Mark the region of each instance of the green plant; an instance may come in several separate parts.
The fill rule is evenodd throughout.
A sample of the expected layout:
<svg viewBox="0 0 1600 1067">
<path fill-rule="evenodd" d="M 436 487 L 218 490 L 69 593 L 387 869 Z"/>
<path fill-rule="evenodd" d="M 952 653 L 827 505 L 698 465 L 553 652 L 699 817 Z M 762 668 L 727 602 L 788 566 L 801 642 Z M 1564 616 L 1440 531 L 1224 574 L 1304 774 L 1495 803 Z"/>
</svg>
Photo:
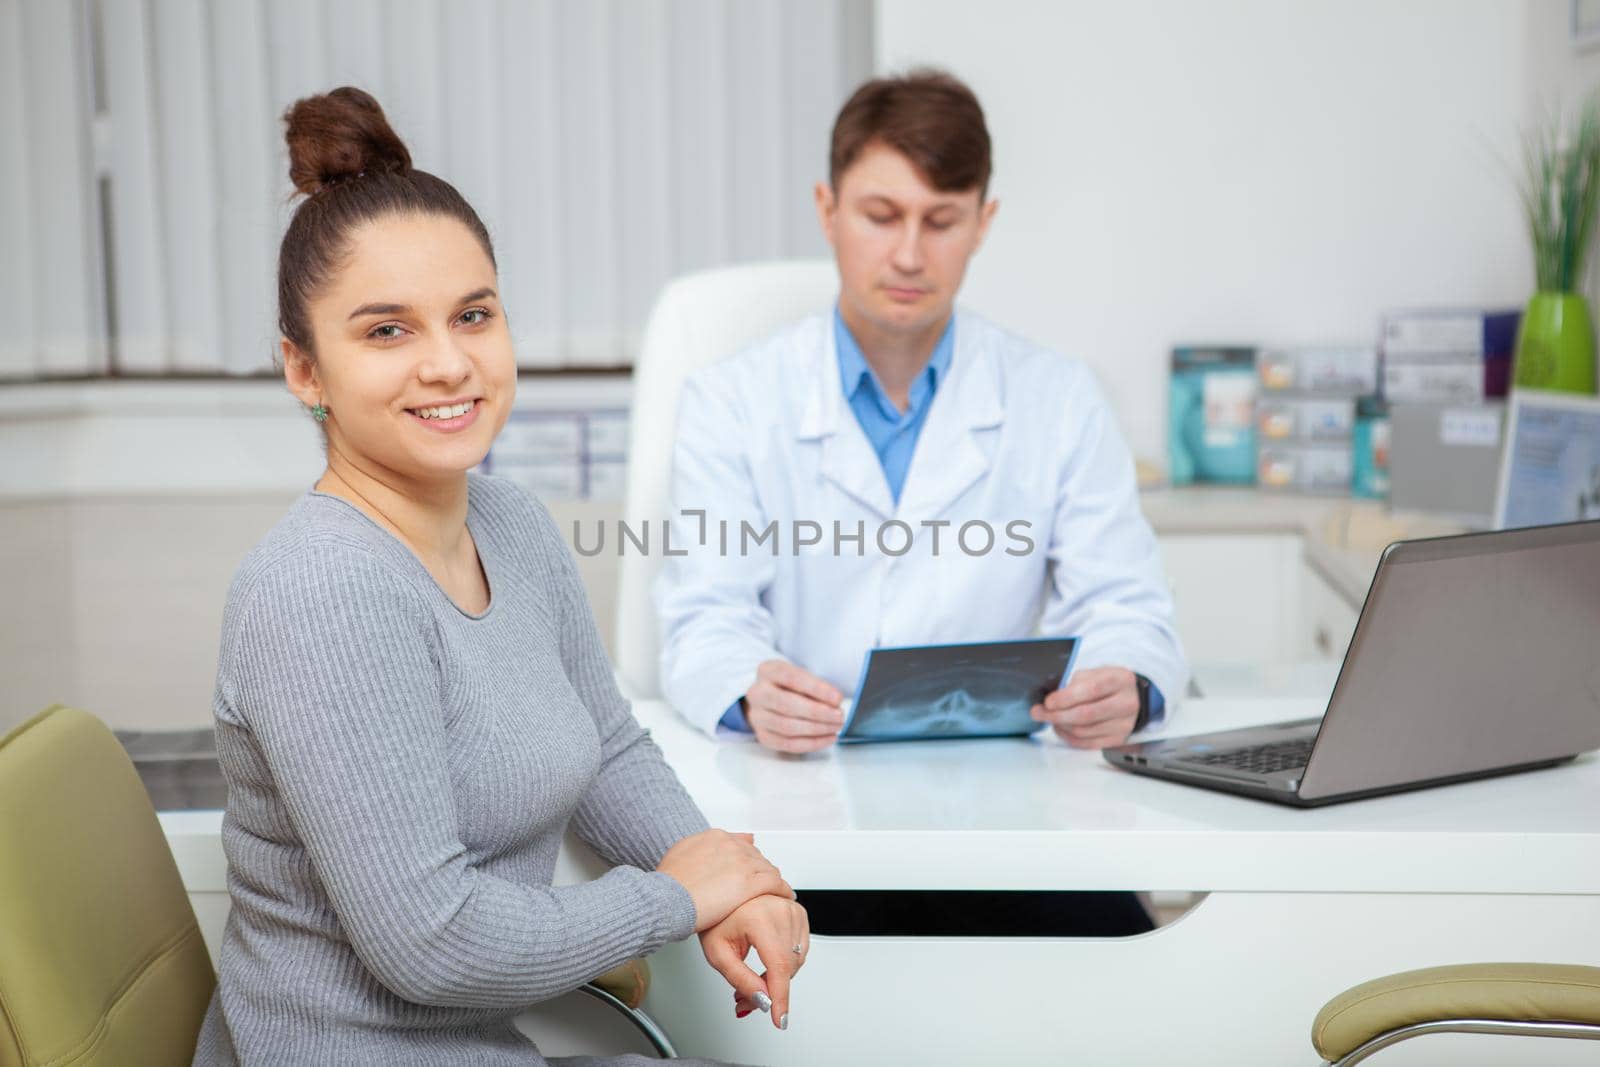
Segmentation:
<svg viewBox="0 0 1600 1067">
<path fill-rule="evenodd" d="M 1600 99 L 1591 98 L 1584 108 L 1570 143 L 1562 145 L 1560 124 L 1552 120 L 1524 140 L 1526 182 L 1521 191 L 1524 209 L 1533 243 L 1537 287 L 1540 291 L 1574 292 L 1581 286 L 1600 198 Z"/>
</svg>

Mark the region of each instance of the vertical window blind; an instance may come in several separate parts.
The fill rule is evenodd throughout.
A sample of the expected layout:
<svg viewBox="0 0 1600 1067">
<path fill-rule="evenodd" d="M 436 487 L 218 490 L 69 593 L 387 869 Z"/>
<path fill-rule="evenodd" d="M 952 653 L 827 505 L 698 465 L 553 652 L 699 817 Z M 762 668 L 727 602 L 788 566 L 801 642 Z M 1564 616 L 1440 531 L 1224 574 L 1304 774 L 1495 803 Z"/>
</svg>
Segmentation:
<svg viewBox="0 0 1600 1067">
<path fill-rule="evenodd" d="M 871 69 L 871 7 L 849 0 L 0 0 L 0 369 L 10 379 L 92 375 L 253 374 L 270 370 L 275 346 L 275 255 L 292 206 L 280 117 L 294 98 L 348 83 L 373 92 L 420 167 L 454 182 L 485 219 L 495 242 L 518 361 L 526 368 L 623 366 L 629 363 L 648 307 L 662 284 L 681 272 L 732 262 L 820 252 L 809 187 L 825 175 L 828 126 L 844 97 Z"/>
</svg>

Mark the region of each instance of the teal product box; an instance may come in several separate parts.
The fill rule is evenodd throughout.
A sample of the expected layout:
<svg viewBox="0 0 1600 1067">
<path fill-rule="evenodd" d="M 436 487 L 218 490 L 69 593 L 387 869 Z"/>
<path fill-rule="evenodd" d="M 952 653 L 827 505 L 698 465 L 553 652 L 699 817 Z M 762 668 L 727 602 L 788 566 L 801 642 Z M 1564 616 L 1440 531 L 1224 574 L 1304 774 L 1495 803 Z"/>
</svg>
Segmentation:
<svg viewBox="0 0 1600 1067">
<path fill-rule="evenodd" d="M 1361 397 L 1356 404 L 1356 418 L 1352 440 L 1352 473 L 1351 492 L 1354 497 L 1369 499 L 1386 499 L 1389 494 L 1389 465 L 1390 423 L 1387 405 L 1381 397 L 1374 395 Z"/>
<path fill-rule="evenodd" d="M 1254 484 L 1256 467 L 1255 402 L 1258 388 L 1253 347 L 1179 346 L 1172 353 L 1169 405 L 1169 460 L 1171 484 L 1178 486 L 1199 483 Z"/>
</svg>

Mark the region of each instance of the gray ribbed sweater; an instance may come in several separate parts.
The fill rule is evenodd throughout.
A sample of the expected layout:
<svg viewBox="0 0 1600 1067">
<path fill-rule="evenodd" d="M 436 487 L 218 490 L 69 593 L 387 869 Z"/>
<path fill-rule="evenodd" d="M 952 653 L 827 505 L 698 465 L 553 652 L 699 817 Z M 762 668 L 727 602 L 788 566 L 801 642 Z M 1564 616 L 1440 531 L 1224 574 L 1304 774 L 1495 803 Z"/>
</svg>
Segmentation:
<svg viewBox="0 0 1600 1067">
<path fill-rule="evenodd" d="M 707 824 L 618 691 L 570 555 L 546 509 L 510 482 L 471 475 L 468 522 L 490 585 L 491 605 L 480 617 L 462 612 L 400 542 L 346 501 L 316 492 L 305 495 L 242 563 L 227 597 L 214 706 L 219 754 L 229 790 L 223 835 L 232 905 L 224 937 L 218 987 L 198 1042 L 196 1064 L 527 1064 L 544 1062 L 510 1022 L 520 1007 L 566 992 L 614 966 L 693 933 L 695 909 L 685 889 L 653 868 L 670 845 Z M 550 886 L 558 846 L 568 826 L 615 867 L 596 881 L 560 889 Z"/>
</svg>

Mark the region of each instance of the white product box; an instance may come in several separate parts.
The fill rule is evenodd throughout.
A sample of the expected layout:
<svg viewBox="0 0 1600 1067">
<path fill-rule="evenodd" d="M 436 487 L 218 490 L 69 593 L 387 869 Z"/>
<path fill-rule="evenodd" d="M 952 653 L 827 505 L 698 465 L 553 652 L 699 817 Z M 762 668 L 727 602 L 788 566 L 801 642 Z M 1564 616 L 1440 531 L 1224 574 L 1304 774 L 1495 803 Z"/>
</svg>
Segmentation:
<svg viewBox="0 0 1600 1067">
<path fill-rule="evenodd" d="M 1258 483 L 1262 489 L 1321 493 L 1348 492 L 1351 484 L 1353 458 L 1350 444 L 1338 445 L 1263 445 L 1258 452 Z"/>
<path fill-rule="evenodd" d="M 1355 399 L 1351 397 L 1329 399 L 1317 397 L 1290 397 L 1264 393 L 1257 401 L 1257 420 L 1258 440 L 1263 447 L 1274 442 L 1346 441 L 1351 437 L 1355 415 Z"/>
<path fill-rule="evenodd" d="M 1257 370 L 1262 389 L 1268 392 L 1293 391 L 1356 396 L 1376 392 L 1378 380 L 1378 352 L 1368 345 L 1347 347 L 1299 347 L 1262 349 L 1257 355 Z"/>
<path fill-rule="evenodd" d="M 1476 355 L 1455 355 L 1422 360 L 1397 360 L 1386 357 L 1383 376 L 1383 396 L 1391 403 L 1477 403 L 1485 398 L 1485 372 L 1483 360 Z"/>
</svg>

